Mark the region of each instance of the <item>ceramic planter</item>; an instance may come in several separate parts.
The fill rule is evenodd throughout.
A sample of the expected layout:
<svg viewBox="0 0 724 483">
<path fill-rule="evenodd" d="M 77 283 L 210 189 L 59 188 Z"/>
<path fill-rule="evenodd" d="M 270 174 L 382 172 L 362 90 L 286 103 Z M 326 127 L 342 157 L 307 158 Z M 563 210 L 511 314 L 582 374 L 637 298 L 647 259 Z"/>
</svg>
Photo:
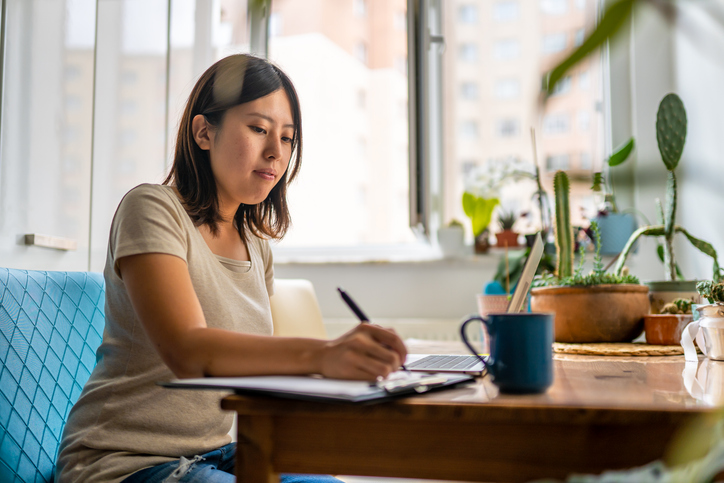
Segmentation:
<svg viewBox="0 0 724 483">
<path fill-rule="evenodd" d="M 496 233 L 496 243 L 499 248 L 507 247 L 509 248 L 518 247 L 518 233 L 511 230 L 503 230 L 503 231 Z"/>
<path fill-rule="evenodd" d="M 437 234 L 438 244 L 445 258 L 453 258 L 462 256 L 465 247 L 464 244 L 464 229 L 459 226 L 442 227 L 438 229 Z"/>
<path fill-rule="evenodd" d="M 656 281 L 644 282 L 649 288 L 649 296 L 651 307 L 651 313 L 656 314 L 660 313 L 664 305 L 678 298 L 689 300 L 694 304 L 699 304 L 702 300 L 696 289 L 696 281 Z"/>
<path fill-rule="evenodd" d="M 648 287 L 644 285 L 628 284 L 613 284 L 585 287 L 539 287 L 531 290 L 531 312 L 555 312 L 555 341 L 574 343 L 609 342 L 628 342 L 639 336 L 643 330 L 643 318 L 649 311 Z"/>
<path fill-rule="evenodd" d="M 621 253 L 631 235 L 637 228 L 636 220 L 633 215 L 626 213 L 610 213 L 598 215 L 595 219 L 600 229 L 601 241 L 600 253 L 603 255 L 616 255 Z"/>
<path fill-rule="evenodd" d="M 648 314 L 644 316 L 644 326 L 646 341 L 649 344 L 662 345 L 681 345 L 681 336 L 684 329 L 693 319 L 693 315 L 689 314 Z"/>
</svg>

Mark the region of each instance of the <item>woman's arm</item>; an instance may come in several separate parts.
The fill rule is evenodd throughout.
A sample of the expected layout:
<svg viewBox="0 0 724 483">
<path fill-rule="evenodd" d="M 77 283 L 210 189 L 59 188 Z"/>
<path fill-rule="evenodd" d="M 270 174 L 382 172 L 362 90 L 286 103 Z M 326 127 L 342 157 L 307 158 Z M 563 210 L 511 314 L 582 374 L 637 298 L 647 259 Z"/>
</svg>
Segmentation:
<svg viewBox="0 0 724 483">
<path fill-rule="evenodd" d="M 118 260 L 119 269 L 136 314 L 153 344 L 163 360 L 178 377 L 229 376 L 280 374 L 319 374 L 335 378 L 373 380 L 379 376 L 385 376 L 398 368 L 406 356 L 404 344 L 394 332 L 371 324 L 361 324 L 340 338 L 330 341 L 299 338 L 288 338 L 254 335 L 207 327 L 203 312 L 193 287 L 186 263 L 174 255 L 152 253 L 124 257 Z"/>
</svg>

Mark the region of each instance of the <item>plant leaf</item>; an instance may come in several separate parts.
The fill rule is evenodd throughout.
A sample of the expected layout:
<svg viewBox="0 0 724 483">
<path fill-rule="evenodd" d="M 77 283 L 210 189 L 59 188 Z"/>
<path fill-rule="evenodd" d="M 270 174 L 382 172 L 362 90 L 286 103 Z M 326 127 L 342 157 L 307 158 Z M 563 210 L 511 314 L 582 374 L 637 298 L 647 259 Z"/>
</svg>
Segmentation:
<svg viewBox="0 0 724 483">
<path fill-rule="evenodd" d="M 605 12 L 596 28 L 586 40 L 569 56 L 547 74 L 543 80 L 543 89 L 548 97 L 551 93 L 554 86 L 564 75 L 569 69 L 603 44 L 607 40 L 617 32 L 626 19 L 630 17 L 633 5 L 636 0 L 619 0 L 611 5 Z"/>
<path fill-rule="evenodd" d="M 635 146 L 635 142 L 632 136 L 626 143 L 618 148 L 610 157 L 608 161 L 608 165 L 612 167 L 617 166 L 621 164 L 628 159 Z"/>
<path fill-rule="evenodd" d="M 472 219 L 473 218 L 475 202 L 476 197 L 472 194 L 468 192 L 464 192 L 462 198 L 462 203 L 464 212 L 466 216 Z"/>
<path fill-rule="evenodd" d="M 491 221 L 494 208 L 499 204 L 499 200 L 496 198 L 477 198 L 475 201 L 474 211 L 472 219 L 473 230 L 473 234 L 476 238 L 480 234 L 487 228 Z"/>
</svg>

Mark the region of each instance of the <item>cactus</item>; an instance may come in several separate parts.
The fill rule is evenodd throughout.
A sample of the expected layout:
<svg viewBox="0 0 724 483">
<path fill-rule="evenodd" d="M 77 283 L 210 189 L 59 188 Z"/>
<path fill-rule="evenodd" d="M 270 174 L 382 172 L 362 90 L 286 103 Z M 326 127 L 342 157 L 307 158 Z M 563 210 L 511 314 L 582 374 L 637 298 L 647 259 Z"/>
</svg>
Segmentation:
<svg viewBox="0 0 724 483">
<path fill-rule="evenodd" d="M 565 172 L 561 171 L 556 171 L 554 178 L 555 210 L 556 216 L 555 235 L 557 254 L 557 277 L 560 279 L 570 277 L 573 273 L 574 246 L 573 241 L 573 231 L 570 219 L 570 214 L 569 195 L 570 189 L 569 180 Z"/>
<path fill-rule="evenodd" d="M 682 233 L 692 245 L 713 259 L 714 279 L 720 276 L 720 269 L 717 258 L 717 253 L 711 244 L 694 237 L 681 227 L 675 224 L 675 219 L 677 204 L 677 182 L 675 172 L 682 155 L 687 132 L 687 117 L 683 102 L 676 94 L 670 93 L 664 97 L 660 103 L 657 113 L 656 128 L 658 147 L 664 164 L 668 172 L 666 187 L 665 207 L 662 211 L 660 204 L 657 200 L 659 211 L 660 225 L 647 226 L 639 229 L 632 234 L 617 261 L 615 269 L 616 274 L 621 274 L 627 257 L 637 238 L 641 236 L 664 236 L 664 254 L 665 280 L 675 280 L 677 276 L 677 269 L 673 249 L 673 240 L 675 233 Z"/>
<path fill-rule="evenodd" d="M 676 168 L 682 155 L 687 132 L 687 118 L 685 108 L 681 99 L 675 93 L 670 93 L 662 99 L 657 112 L 656 128 L 658 147 L 667 170 L 672 171 Z"/>
</svg>

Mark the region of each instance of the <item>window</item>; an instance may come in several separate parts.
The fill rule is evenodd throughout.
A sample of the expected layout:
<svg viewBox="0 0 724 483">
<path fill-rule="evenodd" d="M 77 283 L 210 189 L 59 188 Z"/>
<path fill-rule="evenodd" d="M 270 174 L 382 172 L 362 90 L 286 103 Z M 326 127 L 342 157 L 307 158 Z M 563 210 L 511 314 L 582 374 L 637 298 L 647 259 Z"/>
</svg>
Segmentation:
<svg viewBox="0 0 724 483">
<path fill-rule="evenodd" d="M 493 6 L 493 19 L 497 22 L 503 23 L 504 22 L 511 22 L 517 20 L 520 15 L 520 7 L 517 0 L 510 0 L 506 1 L 498 1 Z"/>
<path fill-rule="evenodd" d="M 497 137 L 502 138 L 508 138 L 517 137 L 519 133 L 519 123 L 517 119 L 512 119 L 502 119 L 497 121 L 496 126 L 496 133 Z"/>
<path fill-rule="evenodd" d="M 488 29 L 478 29 L 473 38 L 469 32 L 459 28 L 458 4 L 444 0 L 444 37 L 447 48 L 444 54 L 443 87 L 458 91 L 445 93 L 445 97 L 462 100 L 445 104 L 443 118 L 452 125 L 460 127 L 460 131 L 446 130 L 448 137 L 443 140 L 443 167 L 444 191 L 442 219 L 446 222 L 453 218 L 466 220 L 459 202 L 464 188 L 485 189 L 480 183 L 480 172 L 490 179 L 514 162 L 521 171 L 534 172 L 530 135 L 531 128 L 535 129 L 540 167 L 544 175 L 541 182 L 548 193 L 552 193 L 552 174 L 549 169 L 571 167 L 587 169 L 580 152 L 588 153 L 589 161 L 603 158 L 601 136 L 603 126 L 601 113 L 591 107 L 602 103 L 600 84 L 601 64 L 599 54 L 595 54 L 560 81 L 550 101 L 544 104 L 539 103 L 540 79 L 556 60 L 548 57 L 552 52 L 559 58 L 573 51 L 575 31 L 591 32 L 600 5 L 598 0 L 587 0 L 585 12 L 574 11 L 574 0 L 555 1 L 480 0 L 478 5 L 490 5 L 491 20 L 501 24 Z M 523 178 L 515 181 L 501 182 L 497 192 L 504 206 L 515 206 L 530 213 L 531 230 L 540 225 L 537 205 L 530 201 L 537 187 L 531 179 Z M 462 67 L 463 61 L 458 54 L 460 46 L 474 41 L 482 49 L 490 47 L 490 59 L 481 49 L 479 65 L 472 78 L 470 69 Z M 479 132 L 477 137 L 462 136 L 463 122 L 476 121 Z M 580 192 L 589 189 L 589 182 L 571 177 L 571 188 Z M 580 130 L 578 111 L 587 111 L 590 116 L 587 131 Z M 485 105 L 464 102 L 476 92 Z M 467 84 L 473 81 L 479 86 L 479 93 Z M 480 21 L 488 13 L 481 6 Z M 587 90 L 580 87 L 582 82 L 590 85 Z M 573 210 L 573 218 L 578 217 L 579 210 Z"/>
<path fill-rule="evenodd" d="M 353 12 L 356 17 L 365 17 L 367 14 L 367 7 L 366 0 L 353 0 Z"/>
<path fill-rule="evenodd" d="M 519 97 L 520 93 L 520 83 L 518 79 L 504 79 L 496 82 L 495 89 L 495 97 L 502 100 L 506 100 L 515 99 Z"/>
<path fill-rule="evenodd" d="M 569 169 L 569 154 L 557 154 L 555 155 L 551 155 L 546 157 L 546 170 L 550 172 L 558 170 L 565 170 Z"/>
<path fill-rule="evenodd" d="M 578 47 L 584 43 L 585 37 L 585 28 L 580 28 L 575 31 L 574 38 L 574 47 Z"/>
<path fill-rule="evenodd" d="M 394 14 L 394 24 L 395 30 L 400 31 L 407 31 L 407 19 L 406 12 L 402 11 L 399 11 Z"/>
<path fill-rule="evenodd" d="M 479 97 L 479 85 L 475 82 L 463 82 L 460 87 L 460 93 L 462 98 L 468 100 L 477 100 Z"/>
<path fill-rule="evenodd" d="M 542 39 L 542 52 L 546 54 L 551 54 L 560 52 L 566 49 L 566 33 L 562 32 L 558 32 L 560 33 L 555 33 L 544 35 Z"/>
<path fill-rule="evenodd" d="M 355 44 L 354 50 L 354 54 L 357 59 L 364 64 L 367 64 L 367 44 L 363 42 L 359 42 Z"/>
<path fill-rule="evenodd" d="M 566 76 L 559 80 L 555 85 L 552 91 L 552 96 L 557 96 L 565 94 L 570 92 L 572 84 L 572 80 L 571 76 Z"/>
<path fill-rule="evenodd" d="M 327 2 L 310 2 L 306 0 L 271 1 L 272 12 L 286 18 L 284 32 L 269 37 L 269 58 L 289 74 L 298 92 L 303 107 L 304 127 L 304 164 L 299 178 L 288 187 L 289 204 L 294 224 L 283 240 L 276 244 L 275 250 L 306 253 L 314 247 L 329 247 L 339 250 L 416 242 L 416 238 L 409 225 L 411 205 L 399 201 L 401 192 L 406 199 L 409 195 L 408 98 L 406 19 L 405 2 L 387 2 L 384 8 L 376 8 L 372 1 L 354 3 L 355 16 L 329 16 Z M 333 223 L 319 223 L 324 219 Z"/>
<path fill-rule="evenodd" d="M 579 88 L 582 90 L 588 90 L 590 87 L 590 76 L 588 71 L 584 71 L 579 74 Z"/>
<path fill-rule="evenodd" d="M 459 15 L 458 13 L 459 22 L 463 24 L 478 24 L 478 7 L 475 5 L 461 5 L 459 8 Z"/>
<path fill-rule="evenodd" d="M 277 12 L 273 12 L 270 16 L 269 21 L 269 36 L 279 36 L 283 35 L 283 19 L 281 14 Z"/>
<path fill-rule="evenodd" d="M 580 152 L 580 157 L 579 168 L 582 170 L 591 170 L 592 168 L 591 157 L 590 153 L 586 152 L 582 152 L 581 154 Z"/>
<path fill-rule="evenodd" d="M 591 115 L 589 111 L 585 110 L 579 110 L 577 114 L 578 129 L 583 132 L 590 130 L 591 119 Z"/>
<path fill-rule="evenodd" d="M 478 127 L 478 123 L 472 120 L 462 121 L 460 132 L 461 138 L 465 140 L 476 140 L 479 136 Z"/>
<path fill-rule="evenodd" d="M 461 61 L 468 62 L 477 62 L 478 58 L 478 45 L 471 43 L 464 43 L 459 48 L 459 57 Z"/>
<path fill-rule="evenodd" d="M 559 16 L 566 14 L 568 10 L 568 0 L 540 0 L 540 7 L 541 11 L 546 15 Z"/>
<path fill-rule="evenodd" d="M 504 39 L 495 41 L 493 49 L 495 58 L 499 60 L 510 60 L 517 59 L 520 55 L 520 42 L 515 39 Z"/>
<path fill-rule="evenodd" d="M 569 118 L 568 114 L 562 113 L 553 113 L 545 116 L 543 120 L 543 134 L 548 135 L 558 135 L 566 133 L 569 131 Z"/>
</svg>

